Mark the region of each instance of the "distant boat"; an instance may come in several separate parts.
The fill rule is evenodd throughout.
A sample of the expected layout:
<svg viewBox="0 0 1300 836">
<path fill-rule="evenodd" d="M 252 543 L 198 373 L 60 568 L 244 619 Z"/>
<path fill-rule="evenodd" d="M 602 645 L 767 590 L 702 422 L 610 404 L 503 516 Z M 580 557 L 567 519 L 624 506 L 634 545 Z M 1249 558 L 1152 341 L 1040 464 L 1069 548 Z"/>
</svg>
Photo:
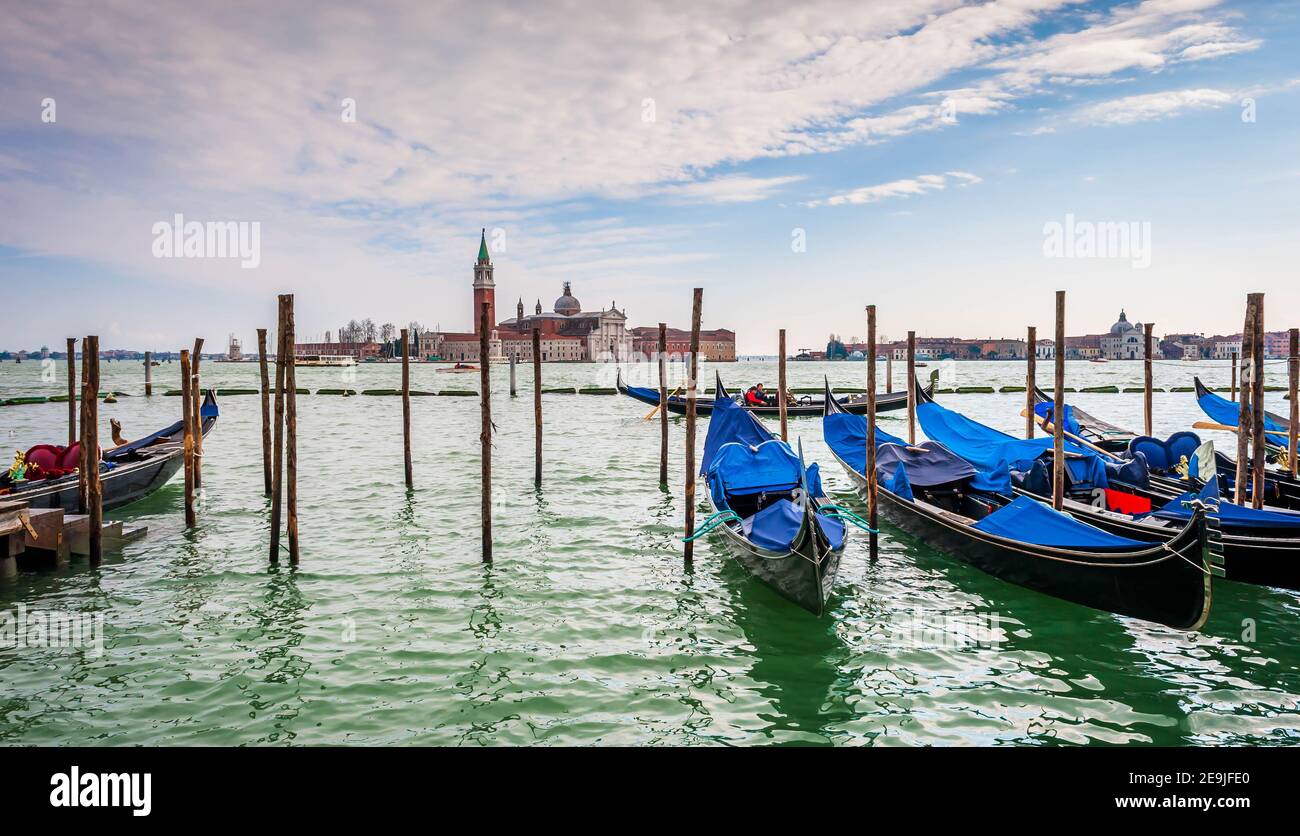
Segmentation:
<svg viewBox="0 0 1300 836">
<path fill-rule="evenodd" d="M 1089 362 L 1094 363 L 1106 363 L 1108 362 L 1107 358 L 1101 357 L 1094 358 L 1090 358 Z"/>
<path fill-rule="evenodd" d="M 478 367 L 470 364 L 457 363 L 453 366 L 448 368 L 439 368 L 434 371 L 440 373 L 469 373 L 481 371 Z"/>
<path fill-rule="evenodd" d="M 355 359 L 349 355 L 321 355 L 309 354 L 309 355 L 296 355 L 294 365 L 298 367 L 344 367 L 356 365 Z"/>
</svg>

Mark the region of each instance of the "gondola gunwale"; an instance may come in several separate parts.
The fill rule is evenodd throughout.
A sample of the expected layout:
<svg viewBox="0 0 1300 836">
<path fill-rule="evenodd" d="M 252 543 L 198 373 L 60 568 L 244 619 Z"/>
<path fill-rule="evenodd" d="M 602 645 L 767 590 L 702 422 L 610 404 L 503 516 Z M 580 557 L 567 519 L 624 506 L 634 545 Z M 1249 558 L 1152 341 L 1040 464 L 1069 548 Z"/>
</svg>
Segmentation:
<svg viewBox="0 0 1300 836">
<path fill-rule="evenodd" d="M 949 537 L 970 541 L 997 550 L 999 554 L 1016 553 L 1015 560 L 1043 559 L 1087 570 L 1153 569 L 1171 561 L 1193 563 L 1186 553 L 1194 547 L 1201 557 L 1199 565 L 1191 564 L 1202 576 L 1200 613 L 1194 619 L 1175 622 L 1156 619 L 1068 596 L 1069 579 L 1061 580 L 1061 592 L 1049 590 L 1045 585 L 1027 585 L 993 571 L 961 550 L 934 546 L 956 560 L 1009 583 L 1096 610 L 1160 623 L 1178 629 L 1197 630 L 1207 621 L 1212 603 L 1211 571 L 1205 557 L 1208 540 L 1204 507 L 1198 507 L 1186 525 L 1178 529 L 1167 529 L 1170 537 L 1153 541 L 1150 549 L 1125 552 L 1099 552 L 1029 544 L 977 529 L 970 524 L 952 519 L 946 511 L 921 500 L 907 500 L 888 490 L 877 480 L 878 508 L 893 523 L 924 542 L 934 545 L 935 535 L 916 530 L 916 523 L 943 528 Z M 831 454 L 846 473 L 860 498 L 866 487 L 867 478 L 847 463 L 828 445 Z M 832 405 L 825 410 L 826 415 L 836 411 Z M 1042 498 L 1024 494 L 1038 502 Z M 1012 567 L 1008 566 L 1004 574 L 1010 574 Z"/>
</svg>

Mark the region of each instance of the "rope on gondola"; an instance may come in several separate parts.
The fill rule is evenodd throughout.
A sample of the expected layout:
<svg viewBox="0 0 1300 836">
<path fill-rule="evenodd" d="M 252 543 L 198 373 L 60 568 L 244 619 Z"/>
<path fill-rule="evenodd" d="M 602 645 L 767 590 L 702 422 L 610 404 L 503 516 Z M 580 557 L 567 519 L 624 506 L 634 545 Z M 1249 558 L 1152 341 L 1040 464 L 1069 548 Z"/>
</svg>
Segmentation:
<svg viewBox="0 0 1300 836">
<path fill-rule="evenodd" d="M 842 506 L 834 505 L 826 505 L 819 508 L 819 513 L 829 517 L 840 519 L 850 523 L 869 533 L 880 534 L 879 529 L 872 528 L 866 520 L 855 514 Z"/>
<path fill-rule="evenodd" d="M 722 510 L 709 517 L 700 524 L 690 536 L 682 538 L 683 542 L 690 542 L 708 533 L 719 526 L 731 521 L 735 521 L 742 522 L 741 518 L 731 510 Z"/>
</svg>

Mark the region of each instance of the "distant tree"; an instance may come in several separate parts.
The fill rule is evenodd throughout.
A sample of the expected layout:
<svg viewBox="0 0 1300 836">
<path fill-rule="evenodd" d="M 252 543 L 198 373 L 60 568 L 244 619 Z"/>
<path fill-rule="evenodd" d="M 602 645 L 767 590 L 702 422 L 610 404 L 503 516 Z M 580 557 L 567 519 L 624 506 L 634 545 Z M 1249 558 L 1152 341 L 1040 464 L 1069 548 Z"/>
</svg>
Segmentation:
<svg viewBox="0 0 1300 836">
<path fill-rule="evenodd" d="M 384 323 L 380 328 L 380 341 L 384 343 L 391 343 L 396 335 L 396 329 L 393 323 Z"/>
<path fill-rule="evenodd" d="M 378 327 L 372 319 L 367 318 L 362 321 L 360 326 L 362 335 L 365 342 L 374 342 L 378 336 Z"/>
</svg>

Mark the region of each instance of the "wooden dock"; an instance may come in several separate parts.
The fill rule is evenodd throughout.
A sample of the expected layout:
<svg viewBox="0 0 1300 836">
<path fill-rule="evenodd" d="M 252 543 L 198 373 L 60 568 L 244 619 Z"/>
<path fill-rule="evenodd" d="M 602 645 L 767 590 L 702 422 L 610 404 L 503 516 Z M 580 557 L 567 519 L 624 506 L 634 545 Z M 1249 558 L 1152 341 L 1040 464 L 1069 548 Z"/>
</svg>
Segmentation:
<svg viewBox="0 0 1300 836">
<path fill-rule="evenodd" d="M 61 509 L 31 509 L 21 500 L 0 501 L 0 576 L 13 574 L 19 566 L 64 565 L 74 556 L 87 556 L 90 552 L 90 517 L 86 514 L 68 513 Z M 120 521 L 104 521 L 101 528 L 104 551 L 119 551 L 124 544 L 144 537 L 148 529 L 143 526 L 128 526 Z"/>
</svg>

